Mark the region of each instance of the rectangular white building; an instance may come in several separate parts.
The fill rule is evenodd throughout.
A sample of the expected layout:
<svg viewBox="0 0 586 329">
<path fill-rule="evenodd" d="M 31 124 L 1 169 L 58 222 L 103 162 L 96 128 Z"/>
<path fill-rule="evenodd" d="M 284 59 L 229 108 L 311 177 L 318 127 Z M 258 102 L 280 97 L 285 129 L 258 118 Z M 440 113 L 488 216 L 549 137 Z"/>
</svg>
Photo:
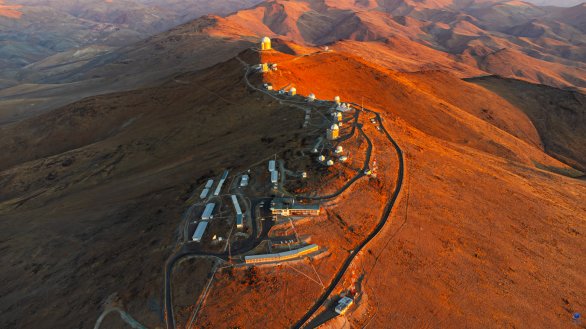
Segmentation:
<svg viewBox="0 0 586 329">
<path fill-rule="evenodd" d="M 218 196 L 220 193 L 224 183 L 228 175 L 229 171 L 227 170 L 225 171 L 224 171 L 223 175 L 219 182 L 217 187 L 214 193 L 214 196 Z"/>
<path fill-rule="evenodd" d="M 205 221 L 209 220 L 213 218 L 213 212 L 215 208 L 215 203 L 208 203 L 205 208 L 202 214 L 201 219 Z"/>
<path fill-rule="evenodd" d="M 235 209 L 236 215 L 236 224 L 237 228 L 242 228 L 243 226 L 243 215 L 236 195 L 232 195 L 231 197 Z"/>
<path fill-rule="evenodd" d="M 272 171 L 271 174 L 271 181 L 273 184 L 277 184 L 278 182 L 279 175 L 277 171 Z"/>
<path fill-rule="evenodd" d="M 200 221 L 192 237 L 192 240 L 196 242 L 200 242 L 203 237 L 204 234 L 208 225 L 208 222 L 206 221 Z"/>
<path fill-rule="evenodd" d="M 269 163 L 268 168 L 269 172 L 272 172 L 276 170 L 276 161 L 274 160 L 270 160 Z"/>
<path fill-rule="evenodd" d="M 200 199 L 202 199 L 202 200 L 206 198 L 208 195 L 210 190 L 208 189 L 210 188 L 204 188 L 201 194 L 200 195 Z"/>
<path fill-rule="evenodd" d="M 242 176 L 240 184 L 241 187 L 245 187 L 248 186 L 249 180 L 249 175 L 246 175 L 246 174 Z"/>
</svg>

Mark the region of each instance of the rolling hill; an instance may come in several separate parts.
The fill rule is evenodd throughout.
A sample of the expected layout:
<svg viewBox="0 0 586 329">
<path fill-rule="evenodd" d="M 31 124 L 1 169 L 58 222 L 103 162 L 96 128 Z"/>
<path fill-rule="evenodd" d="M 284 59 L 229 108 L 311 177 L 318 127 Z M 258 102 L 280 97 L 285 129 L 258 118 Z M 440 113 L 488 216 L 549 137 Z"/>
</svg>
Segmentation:
<svg viewBox="0 0 586 329">
<path fill-rule="evenodd" d="M 583 164 L 584 94 L 551 87 L 537 86 L 510 79 L 488 77 L 468 82 L 446 71 L 395 72 L 364 57 L 338 51 L 323 51 L 276 39 L 276 46 L 289 52 L 270 51 L 262 54 L 249 50 L 207 69 L 178 75 L 151 88 L 90 97 L 55 110 L 0 127 L 0 146 L 12 156 L 0 160 L 0 258 L 11 270 L 0 273 L 3 283 L 0 300 L 3 327 L 38 328 L 70 327 L 92 328 L 105 303 L 114 299 L 135 318 L 149 327 L 162 326 L 162 265 L 175 244 L 178 223 L 193 188 L 224 168 L 238 170 L 280 151 L 294 149 L 307 130 L 302 128 L 303 114 L 296 109 L 246 87 L 242 61 L 279 63 L 279 70 L 254 79 L 254 83 L 270 82 L 277 88 L 294 85 L 302 96 L 314 92 L 319 99 L 331 99 L 337 95 L 381 112 L 385 127 L 395 136 L 407 158 L 406 187 L 389 224 L 357 260 L 356 270 L 364 275 L 362 305 L 375 316 L 350 315 L 354 326 L 388 327 L 423 326 L 437 322 L 449 328 L 465 322 L 471 327 L 510 326 L 565 327 L 574 311 L 584 309 L 584 248 L 586 184 L 575 176 L 584 175 L 550 155 Z M 291 303 L 285 298 L 276 300 L 271 289 L 249 289 L 232 279 L 229 285 L 216 284 L 194 327 L 256 327 L 260 320 L 266 326 L 291 326 L 312 304 L 307 295 Z M 283 267 L 257 269 L 260 282 L 280 282 Z M 297 224 L 299 230 L 311 231 L 313 223 Z M 565 101 L 563 108 L 543 104 Z M 547 113 L 546 127 L 538 121 Z M 566 115 L 551 113 L 553 107 Z"/>
</svg>

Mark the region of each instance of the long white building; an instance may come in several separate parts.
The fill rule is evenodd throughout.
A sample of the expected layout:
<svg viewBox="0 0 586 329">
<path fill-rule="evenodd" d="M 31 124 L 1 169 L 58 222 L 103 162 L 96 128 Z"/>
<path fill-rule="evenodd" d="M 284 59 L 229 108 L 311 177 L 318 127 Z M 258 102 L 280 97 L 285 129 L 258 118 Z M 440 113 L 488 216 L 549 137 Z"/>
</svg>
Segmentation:
<svg viewBox="0 0 586 329">
<path fill-rule="evenodd" d="M 240 206 L 236 195 L 232 195 L 231 197 L 235 209 L 236 215 L 236 224 L 237 228 L 241 228 L 244 226 L 243 223 L 243 216 L 242 211 Z"/>
<path fill-rule="evenodd" d="M 215 208 L 215 203 L 208 203 L 205 208 L 202 214 L 201 219 L 205 221 L 207 221 L 213 218 L 213 212 Z"/>
<path fill-rule="evenodd" d="M 206 221 L 200 221 L 192 237 L 192 240 L 195 242 L 199 242 L 201 241 L 206 230 L 208 225 L 208 222 Z"/>
</svg>

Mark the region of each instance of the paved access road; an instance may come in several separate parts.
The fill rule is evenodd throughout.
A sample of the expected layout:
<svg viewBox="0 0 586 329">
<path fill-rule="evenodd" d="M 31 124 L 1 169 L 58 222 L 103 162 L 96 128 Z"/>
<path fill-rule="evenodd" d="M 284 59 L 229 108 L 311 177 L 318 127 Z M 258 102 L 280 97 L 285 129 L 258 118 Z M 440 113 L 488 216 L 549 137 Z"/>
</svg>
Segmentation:
<svg viewBox="0 0 586 329">
<path fill-rule="evenodd" d="M 386 224 L 395 205 L 402 188 L 404 177 L 404 157 L 402 149 L 392 137 L 382 123 L 382 119 L 379 113 L 368 109 L 363 110 L 375 114 L 378 122 L 387 138 L 393 145 L 395 149 L 399 166 L 395 188 L 390 200 L 386 205 L 380 221 L 371 233 L 355 248 L 351 252 L 328 287 L 310 309 L 298 322 L 293 325 L 294 329 L 302 328 L 307 321 L 315 314 L 324 303 L 341 280 L 356 256 L 363 250 L 365 246 L 377 236 Z M 358 104 L 350 103 L 355 106 Z"/>
<path fill-rule="evenodd" d="M 368 109 L 362 110 L 375 114 L 383 132 L 395 148 L 399 163 L 399 171 L 395 189 L 390 200 L 386 205 L 381 219 L 371 234 L 352 251 L 330 284 L 313 306 L 294 326 L 294 328 L 301 328 L 315 313 L 327 299 L 341 279 L 358 253 L 373 239 L 377 236 L 387 222 L 401 190 L 403 182 L 404 170 L 404 160 L 402 150 L 385 128 L 379 113 Z M 202 253 L 197 246 L 188 243 L 181 246 L 174 255 L 169 258 L 165 266 L 164 285 L 164 299 L 167 329 L 175 329 L 175 324 L 172 299 L 171 278 L 174 267 L 178 261 L 185 257 L 194 256 L 210 257 L 225 261 L 229 259 L 229 252 L 215 254 L 211 253 Z M 257 204 L 264 200 L 266 206 L 271 198 L 263 198 L 252 201 L 252 217 L 253 233 L 251 237 L 231 253 L 241 254 L 253 249 L 267 237 L 273 223 L 267 220 L 263 221 L 260 234 L 256 224 L 257 220 L 254 214 Z M 354 135 L 356 127 L 367 141 L 368 147 L 363 170 L 354 177 L 338 191 L 330 195 L 320 197 L 306 198 L 309 199 L 331 199 L 341 194 L 356 181 L 364 176 L 364 172 L 368 167 L 373 146 L 371 141 L 363 131 L 357 119 L 360 112 L 356 111 L 354 124 L 350 135 Z M 280 98 L 267 91 L 258 88 L 251 83 L 248 78 L 252 67 L 237 57 L 246 67 L 244 78 L 245 82 L 250 88 L 268 95 L 277 100 L 294 105 L 299 104 L 308 105 L 304 102 L 297 102 Z M 356 104 L 351 103 L 356 108 L 360 107 Z"/>
<path fill-rule="evenodd" d="M 252 225 L 253 232 L 250 237 L 235 249 L 220 253 L 211 253 L 201 252 L 199 246 L 193 243 L 188 243 L 184 244 L 178 249 L 176 253 L 169 258 L 165 266 L 164 281 L 164 307 L 166 315 L 166 323 L 168 329 L 175 329 L 175 322 L 173 309 L 171 279 L 174 267 L 178 261 L 184 258 L 197 256 L 214 258 L 223 261 L 229 261 L 230 254 L 243 254 L 257 247 L 263 240 L 267 239 L 269 233 L 273 225 L 273 221 L 269 220 L 262 221 L 262 226 L 260 232 L 256 224 L 257 220 L 254 210 L 259 203 L 264 202 L 265 208 L 269 203 L 272 198 L 259 198 L 253 200 L 251 209 Z"/>
</svg>

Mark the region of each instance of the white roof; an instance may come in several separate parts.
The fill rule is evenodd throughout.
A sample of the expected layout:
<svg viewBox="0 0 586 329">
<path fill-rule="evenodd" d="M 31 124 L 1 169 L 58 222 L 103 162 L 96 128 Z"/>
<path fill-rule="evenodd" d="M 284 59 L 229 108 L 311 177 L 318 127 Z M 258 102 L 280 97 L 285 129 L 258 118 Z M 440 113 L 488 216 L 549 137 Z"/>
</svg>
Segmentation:
<svg viewBox="0 0 586 329">
<path fill-rule="evenodd" d="M 271 180 L 274 184 L 275 183 L 278 181 L 278 172 L 276 171 L 271 171 Z"/>
<path fill-rule="evenodd" d="M 330 129 L 333 130 L 338 130 L 339 128 L 339 126 L 337 124 L 333 124 Z"/>
<path fill-rule="evenodd" d="M 206 220 L 210 218 L 213 212 L 215 207 L 215 203 L 208 203 L 205 208 L 203 213 L 201 217 L 202 219 Z"/>
<path fill-rule="evenodd" d="M 269 42 L 272 40 L 268 37 L 266 36 L 262 38 L 261 42 Z"/>
<path fill-rule="evenodd" d="M 200 195 L 200 199 L 205 199 L 207 196 L 210 190 L 209 188 L 205 188 Z"/>
<path fill-rule="evenodd" d="M 204 234 L 208 224 L 208 222 L 204 221 L 200 221 L 192 237 L 192 240 L 196 241 L 200 241 Z"/>
<path fill-rule="evenodd" d="M 242 214 L 242 212 L 240 206 L 238 202 L 236 194 L 231 196 L 233 204 L 237 214 Z"/>
</svg>

